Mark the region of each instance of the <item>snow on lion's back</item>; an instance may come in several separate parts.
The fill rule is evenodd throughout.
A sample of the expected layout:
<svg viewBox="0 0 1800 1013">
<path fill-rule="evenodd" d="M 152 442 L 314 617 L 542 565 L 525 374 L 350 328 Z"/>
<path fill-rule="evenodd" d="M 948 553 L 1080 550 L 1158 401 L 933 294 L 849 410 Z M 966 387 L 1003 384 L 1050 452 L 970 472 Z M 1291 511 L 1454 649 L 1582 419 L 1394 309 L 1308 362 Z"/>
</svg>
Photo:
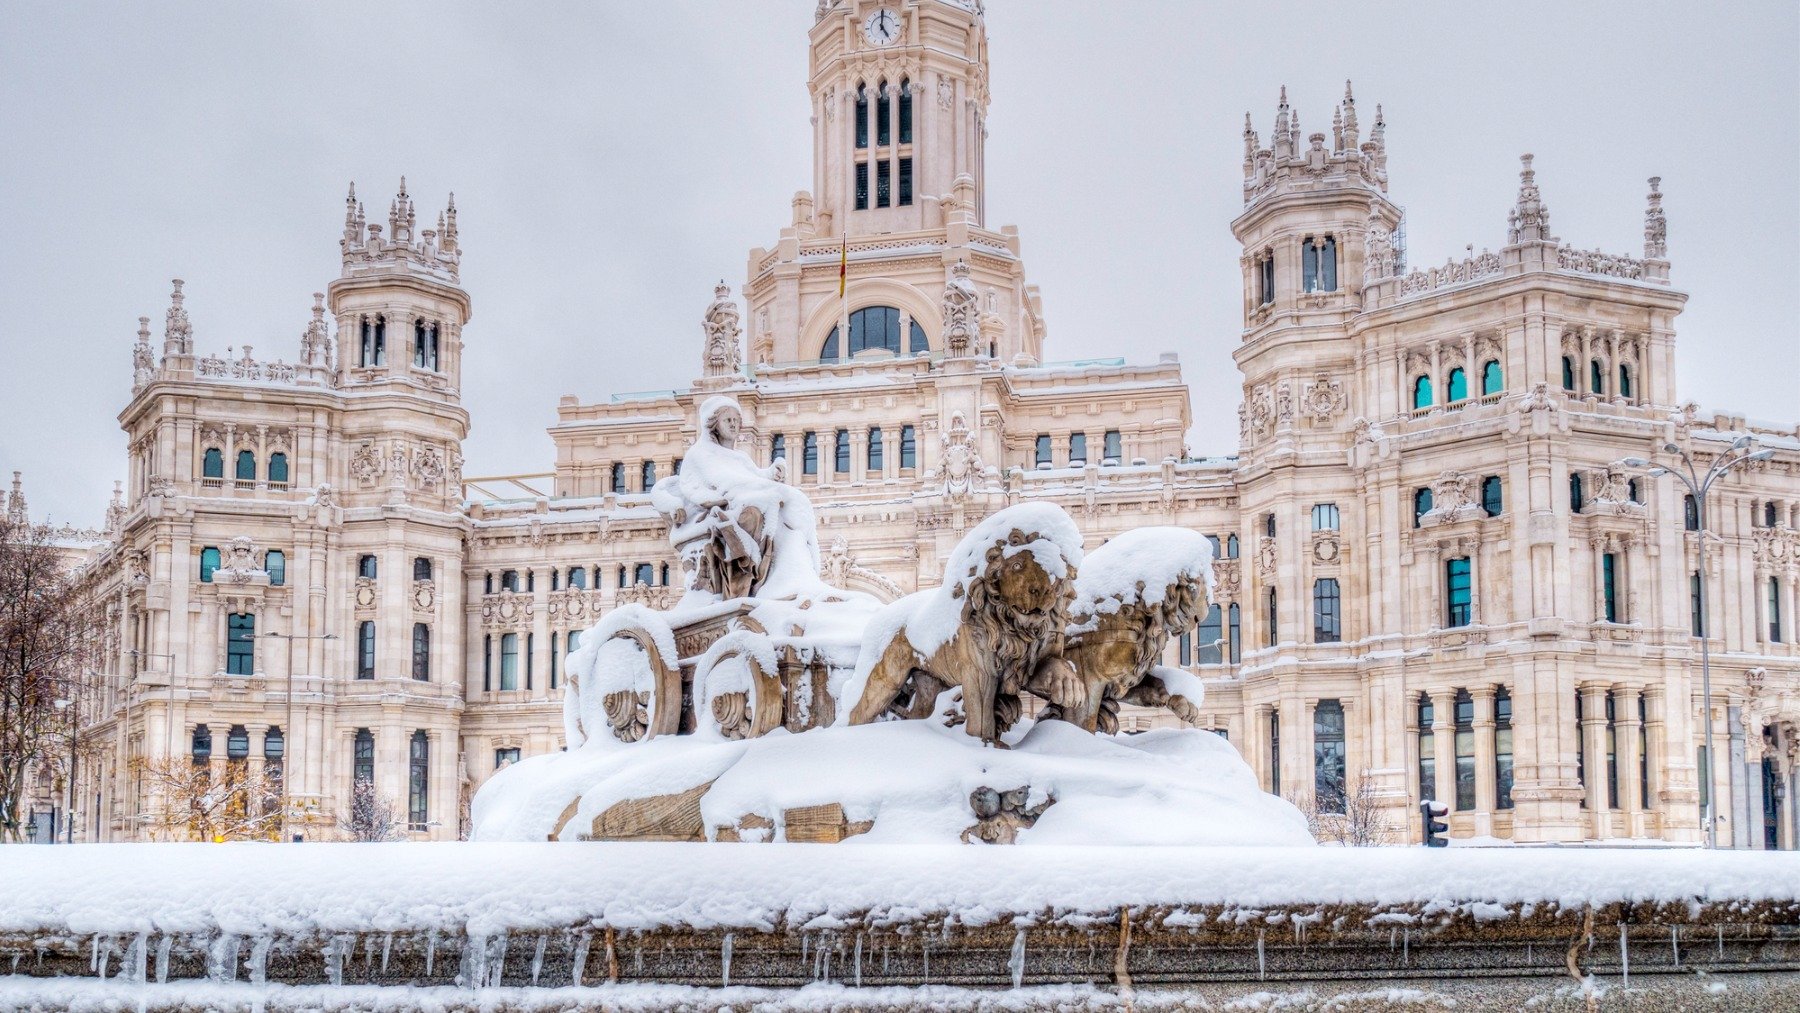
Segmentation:
<svg viewBox="0 0 1800 1013">
<path fill-rule="evenodd" d="M 1117 535 L 1089 553 L 1081 565 L 1076 582 L 1076 599 L 1072 611 L 1076 617 L 1115 612 L 1124 604 L 1160 605 L 1169 586 L 1181 580 L 1199 580 L 1205 585 L 1209 600 L 1214 590 L 1213 549 L 1206 536 L 1187 528 L 1165 526 L 1136 528 Z"/>
</svg>

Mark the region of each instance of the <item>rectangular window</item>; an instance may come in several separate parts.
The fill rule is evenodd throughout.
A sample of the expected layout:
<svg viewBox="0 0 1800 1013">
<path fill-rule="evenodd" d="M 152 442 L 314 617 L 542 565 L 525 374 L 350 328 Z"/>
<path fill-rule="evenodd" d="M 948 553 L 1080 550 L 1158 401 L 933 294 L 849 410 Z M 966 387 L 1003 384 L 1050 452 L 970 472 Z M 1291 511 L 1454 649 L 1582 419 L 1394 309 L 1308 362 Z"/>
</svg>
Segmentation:
<svg viewBox="0 0 1800 1013">
<path fill-rule="evenodd" d="M 519 747 L 495 748 L 495 769 L 498 770 L 519 762 L 521 751 Z"/>
<path fill-rule="evenodd" d="M 654 461 L 645 461 L 641 463 L 640 473 L 640 491 L 646 493 L 651 491 L 656 481 L 656 465 Z"/>
<path fill-rule="evenodd" d="M 514 633 L 502 634 L 500 648 L 500 691 L 511 691 L 518 689 L 518 635 Z"/>
<path fill-rule="evenodd" d="M 1103 453 L 1104 463 L 1119 464 L 1122 458 L 1122 439 L 1120 430 L 1109 430 L 1104 433 L 1103 444 Z"/>
<path fill-rule="evenodd" d="M 1690 575 L 1690 610 L 1692 635 L 1697 637 L 1704 636 L 1703 597 L 1701 576 L 1697 571 Z"/>
<path fill-rule="evenodd" d="M 1260 304 L 1265 305 L 1273 302 L 1275 298 L 1275 278 L 1274 261 L 1272 255 L 1265 255 L 1261 262 L 1261 295 Z"/>
<path fill-rule="evenodd" d="M 1340 587 L 1336 578 L 1322 578 L 1315 581 L 1314 592 L 1314 603 L 1315 643 L 1328 643 L 1341 641 Z"/>
<path fill-rule="evenodd" d="M 891 164 L 888 160 L 884 159 L 877 163 L 876 202 L 876 207 L 883 208 L 891 206 Z"/>
<path fill-rule="evenodd" d="M 535 633 L 526 633 L 525 648 L 523 660 L 524 674 L 524 688 L 528 691 L 533 688 L 534 660 L 535 651 L 534 646 Z"/>
<path fill-rule="evenodd" d="M 492 681 L 493 644 L 491 635 L 483 635 L 483 692 L 491 692 L 493 688 Z"/>
<path fill-rule="evenodd" d="M 770 463 L 773 464 L 775 460 L 786 458 L 785 434 L 777 434 L 772 437 L 770 447 Z"/>
<path fill-rule="evenodd" d="M 360 728 L 355 732 L 353 751 L 353 783 L 359 785 L 370 785 L 373 780 L 374 754 L 374 740 L 372 732 L 366 728 Z"/>
<path fill-rule="evenodd" d="M 221 551 L 215 547 L 203 547 L 200 556 L 200 563 L 199 578 L 201 582 L 212 582 L 215 573 L 221 563 Z"/>
<path fill-rule="evenodd" d="M 1614 809 L 1619 808 L 1619 795 L 1617 753 L 1617 736 L 1614 693 L 1608 692 L 1606 699 L 1605 713 L 1606 717 L 1605 742 L 1607 771 L 1608 807 Z"/>
<path fill-rule="evenodd" d="M 625 474 L 625 467 L 623 463 L 612 463 L 610 470 L 610 490 L 615 494 L 623 494 L 627 492 Z"/>
<path fill-rule="evenodd" d="M 1341 814 L 1346 811 L 1346 768 L 1344 711 L 1338 699 L 1319 700 L 1315 708 L 1314 732 L 1315 774 L 1314 796 L 1318 811 Z"/>
<path fill-rule="evenodd" d="M 412 634 L 412 657 L 411 674 L 414 681 L 430 681 L 430 650 L 431 644 L 430 627 L 423 623 L 414 623 Z"/>
<path fill-rule="evenodd" d="M 905 207 L 913 205 L 913 163 L 911 157 L 905 157 L 898 160 L 898 197 L 897 206 Z"/>
<path fill-rule="evenodd" d="M 1086 433 L 1072 433 L 1069 438 L 1069 465 L 1074 466 L 1085 465 L 1087 456 L 1086 439 Z"/>
<path fill-rule="evenodd" d="M 1575 713 L 1577 752 L 1577 761 L 1576 770 L 1578 782 L 1584 789 L 1578 804 L 1582 808 L 1588 808 L 1586 788 L 1587 784 L 1587 770 L 1585 761 L 1587 740 L 1586 730 L 1582 724 L 1584 706 L 1581 693 L 1577 689 L 1575 701 Z"/>
<path fill-rule="evenodd" d="M 228 616 L 227 633 L 227 673 L 234 675 L 252 675 L 254 653 L 255 617 L 251 614 L 232 614 Z"/>
<path fill-rule="evenodd" d="M 1497 476 L 1488 476 L 1483 479 L 1480 489 L 1483 509 L 1485 514 L 1491 517 L 1500 515 L 1503 511 L 1503 487 L 1501 478 Z"/>
<path fill-rule="evenodd" d="M 1222 645 L 1221 610 L 1218 604 L 1212 604 L 1199 625 L 1195 640 L 1194 663 L 1201 665 L 1216 665 L 1222 662 Z"/>
<path fill-rule="evenodd" d="M 1035 446 L 1035 463 L 1037 467 L 1049 467 L 1052 463 L 1052 437 L 1048 434 L 1040 434 L 1036 437 Z"/>
<path fill-rule="evenodd" d="M 1429 696 L 1421 694 L 1417 708 L 1419 797 L 1421 801 L 1431 801 L 1436 799 L 1436 772 L 1435 745 L 1433 725 L 1435 718 L 1434 707 Z"/>
<path fill-rule="evenodd" d="M 867 162 L 858 162 L 855 169 L 855 210 L 866 210 L 869 206 L 869 167 Z"/>
<path fill-rule="evenodd" d="M 1704 745 L 1696 747 L 1697 771 L 1699 786 L 1699 805 L 1702 823 L 1702 831 L 1704 832 L 1706 811 L 1709 805 L 1713 782 L 1713 777 L 1710 767 L 1710 755 Z"/>
<path fill-rule="evenodd" d="M 1473 717 L 1473 700 L 1466 690 L 1458 690 L 1454 707 L 1454 746 L 1456 791 L 1455 808 L 1459 811 L 1469 811 L 1475 809 L 1475 773 Z"/>
<path fill-rule="evenodd" d="M 1311 237 L 1302 240 L 1302 256 L 1303 292 L 1311 293 L 1318 290 L 1318 252 Z"/>
<path fill-rule="evenodd" d="M 409 758 L 409 778 L 408 819 L 411 831 L 422 831 L 426 829 L 428 817 L 429 740 L 426 732 L 419 730 L 414 733 L 410 741 Z"/>
<path fill-rule="evenodd" d="M 1193 634 L 1184 632 L 1178 639 L 1178 664 L 1184 667 L 1193 664 Z"/>
<path fill-rule="evenodd" d="M 1604 621 L 1608 623 L 1619 623 L 1619 614 L 1616 581 L 1617 572 L 1616 555 L 1611 553 L 1602 554 L 1603 614 Z"/>
<path fill-rule="evenodd" d="M 846 474 L 850 473 L 851 449 L 849 431 L 845 429 L 837 429 L 834 435 L 834 471 L 838 474 Z"/>
<path fill-rule="evenodd" d="M 270 550 L 265 554 L 264 567 L 269 576 L 270 586 L 275 587 L 285 586 L 285 554 L 280 550 Z"/>
<path fill-rule="evenodd" d="M 1265 617 L 1266 639 L 1266 646 L 1273 648 L 1278 644 L 1277 595 L 1275 588 L 1270 588 L 1266 595 L 1266 612 Z"/>
<path fill-rule="evenodd" d="M 1445 565 L 1447 603 L 1446 626 L 1457 627 L 1469 625 L 1472 620 L 1472 575 L 1469 557 L 1459 557 L 1448 560 Z"/>
<path fill-rule="evenodd" d="M 1648 751 L 1649 743 L 1647 717 L 1647 697 L 1641 693 L 1638 697 L 1638 752 L 1639 766 L 1640 808 L 1648 812 L 1652 808 Z"/>
<path fill-rule="evenodd" d="M 803 451 L 802 474 L 807 475 L 817 475 L 819 469 L 817 433 L 808 430 L 803 436 Z"/>
<path fill-rule="evenodd" d="M 1769 622 L 1769 633 L 1768 638 L 1771 643 L 1782 643 L 1781 607 L 1780 596 L 1780 578 L 1771 577 L 1768 581 L 1767 595 L 1768 599 L 1767 603 Z"/>
<path fill-rule="evenodd" d="M 375 674 L 376 642 L 376 629 L 374 621 L 364 621 L 359 624 L 358 637 L 358 662 L 356 678 L 360 680 L 373 679 Z"/>
<path fill-rule="evenodd" d="M 1233 603 L 1228 606 L 1227 613 L 1228 620 L 1227 631 L 1227 646 L 1229 662 L 1234 665 L 1241 663 L 1241 612 L 1238 604 Z"/>
<path fill-rule="evenodd" d="M 550 637 L 549 674 L 549 688 L 553 691 L 558 688 L 560 659 L 559 650 L 559 636 L 558 632 L 551 632 Z"/>
<path fill-rule="evenodd" d="M 900 466 L 903 470 L 916 468 L 917 459 L 916 448 L 916 436 L 915 427 L 911 425 L 904 425 L 901 431 Z"/>
<path fill-rule="evenodd" d="M 1312 509 L 1312 530 L 1317 531 L 1339 531 L 1340 523 L 1339 511 L 1335 503 L 1323 503 L 1314 505 Z"/>
<path fill-rule="evenodd" d="M 656 584 L 655 565 L 647 562 L 636 564 L 634 575 L 635 583 L 651 586 Z"/>
<path fill-rule="evenodd" d="M 866 459 L 865 463 L 867 472 L 870 476 L 879 477 L 884 469 L 884 443 L 882 430 L 878 427 L 872 427 L 867 434 Z"/>
<path fill-rule="evenodd" d="M 1497 692 L 1495 702 L 1495 720 L 1496 809 L 1507 810 L 1513 809 L 1512 791 L 1513 785 L 1512 704 L 1508 691 L 1502 686 Z"/>
<path fill-rule="evenodd" d="M 1336 247 L 1334 237 L 1328 236 L 1323 239 L 1319 256 L 1321 287 L 1323 291 L 1336 291 L 1338 287 L 1337 282 Z"/>
<path fill-rule="evenodd" d="M 1269 723 L 1270 793 L 1280 795 L 1280 730 L 1279 709 L 1271 710 Z"/>
</svg>

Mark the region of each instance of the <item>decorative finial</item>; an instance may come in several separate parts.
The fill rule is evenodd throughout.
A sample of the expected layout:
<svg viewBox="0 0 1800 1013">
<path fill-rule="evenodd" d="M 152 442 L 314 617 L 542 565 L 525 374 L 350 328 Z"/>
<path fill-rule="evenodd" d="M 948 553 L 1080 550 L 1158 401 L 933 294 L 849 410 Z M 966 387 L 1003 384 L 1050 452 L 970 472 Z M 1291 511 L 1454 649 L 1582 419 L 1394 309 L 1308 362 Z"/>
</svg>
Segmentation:
<svg viewBox="0 0 1800 1013">
<path fill-rule="evenodd" d="M 1515 206 L 1509 217 L 1509 241 L 1513 243 L 1546 241 L 1553 241 L 1549 230 L 1547 205 L 1542 201 L 1541 194 L 1536 184 L 1532 153 L 1521 155 L 1520 186 Z"/>
<path fill-rule="evenodd" d="M 192 350 L 192 328 L 184 306 L 183 279 L 172 279 L 171 304 L 165 315 L 165 339 L 164 354 L 188 355 Z"/>
<path fill-rule="evenodd" d="M 1648 260 L 1666 260 L 1667 252 L 1666 238 L 1667 234 L 1666 220 L 1662 206 L 1662 196 L 1660 192 L 1660 177 L 1648 178 L 1649 190 L 1645 215 L 1645 232 L 1644 257 Z"/>
<path fill-rule="evenodd" d="M 403 174 L 400 178 L 398 193 L 399 197 L 403 198 L 407 196 L 406 185 L 406 179 Z"/>
</svg>

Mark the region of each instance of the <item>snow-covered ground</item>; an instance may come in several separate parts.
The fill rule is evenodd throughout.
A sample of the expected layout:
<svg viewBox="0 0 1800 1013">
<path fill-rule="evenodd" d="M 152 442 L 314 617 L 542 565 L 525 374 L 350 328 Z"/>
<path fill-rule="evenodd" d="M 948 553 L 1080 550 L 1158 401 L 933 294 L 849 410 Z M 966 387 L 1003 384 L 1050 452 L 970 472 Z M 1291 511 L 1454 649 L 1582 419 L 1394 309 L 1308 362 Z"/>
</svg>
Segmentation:
<svg viewBox="0 0 1800 1013">
<path fill-rule="evenodd" d="M 1495 911 L 1526 904 L 1601 905 L 1622 901 L 1800 900 L 1800 854 L 1789 852 L 1482 850 L 1043 846 L 1032 848 L 962 846 L 618 843 L 389 844 L 137 844 L 0 848 L 0 933 L 230 933 L 237 936 L 435 930 L 475 935 L 591 924 L 633 930 L 665 927 L 711 929 L 819 928 L 852 921 L 879 926 L 936 918 L 971 925 L 1113 913 L 1123 906 L 1256 908 L 1285 905 L 1335 904 L 1468 906 Z"/>
</svg>

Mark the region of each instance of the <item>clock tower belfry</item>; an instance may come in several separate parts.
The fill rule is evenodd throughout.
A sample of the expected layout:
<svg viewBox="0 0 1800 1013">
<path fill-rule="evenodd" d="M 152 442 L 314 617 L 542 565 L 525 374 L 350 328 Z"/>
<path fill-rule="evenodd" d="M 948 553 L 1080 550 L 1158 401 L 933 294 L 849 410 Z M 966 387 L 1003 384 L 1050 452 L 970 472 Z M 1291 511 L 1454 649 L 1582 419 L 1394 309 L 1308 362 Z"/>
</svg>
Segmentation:
<svg viewBox="0 0 1800 1013">
<path fill-rule="evenodd" d="M 814 192 L 820 235 L 851 236 L 918 230 L 941 225 L 945 202 L 966 204 L 978 226 L 984 219 L 984 148 L 988 102 L 987 41 L 980 0 L 820 0 L 810 39 L 809 88 L 813 104 L 814 144 Z"/>
</svg>

